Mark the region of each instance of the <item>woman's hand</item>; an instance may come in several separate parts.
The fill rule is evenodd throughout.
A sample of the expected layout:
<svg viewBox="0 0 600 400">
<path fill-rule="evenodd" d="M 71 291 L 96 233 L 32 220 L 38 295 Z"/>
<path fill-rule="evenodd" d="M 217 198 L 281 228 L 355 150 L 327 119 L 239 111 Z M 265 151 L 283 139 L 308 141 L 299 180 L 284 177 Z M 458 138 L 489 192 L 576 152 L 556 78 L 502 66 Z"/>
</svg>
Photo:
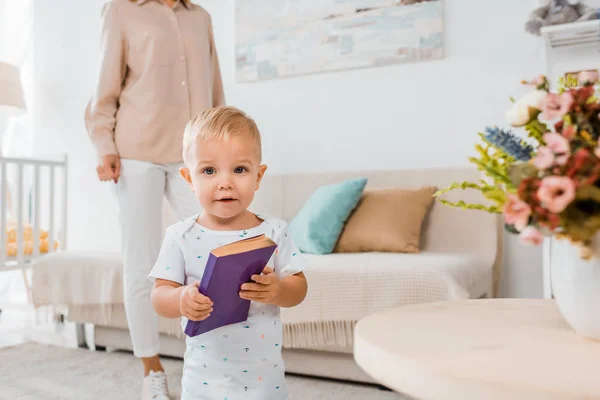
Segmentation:
<svg viewBox="0 0 600 400">
<path fill-rule="evenodd" d="M 116 184 L 120 176 L 120 171 L 121 167 L 119 155 L 115 154 L 111 154 L 103 156 L 100 163 L 96 168 L 98 176 L 101 181 L 106 181 L 113 180 Z"/>
</svg>

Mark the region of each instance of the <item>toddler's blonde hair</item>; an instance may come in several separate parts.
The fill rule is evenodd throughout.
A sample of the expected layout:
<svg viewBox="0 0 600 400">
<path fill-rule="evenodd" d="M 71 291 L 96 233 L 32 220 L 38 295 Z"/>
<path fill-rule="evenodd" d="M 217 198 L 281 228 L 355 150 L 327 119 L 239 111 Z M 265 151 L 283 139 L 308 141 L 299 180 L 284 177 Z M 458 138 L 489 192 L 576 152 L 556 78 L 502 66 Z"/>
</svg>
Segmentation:
<svg viewBox="0 0 600 400">
<path fill-rule="evenodd" d="M 190 158 L 191 151 L 198 142 L 205 142 L 211 140 L 219 140 L 226 141 L 231 137 L 235 135 L 245 135 L 254 140 L 260 163 L 262 160 L 262 148 L 260 132 L 254 120 L 241 110 L 232 106 L 221 106 L 206 110 L 189 121 L 184 131 L 183 146 L 183 159 L 186 166 Z"/>
</svg>

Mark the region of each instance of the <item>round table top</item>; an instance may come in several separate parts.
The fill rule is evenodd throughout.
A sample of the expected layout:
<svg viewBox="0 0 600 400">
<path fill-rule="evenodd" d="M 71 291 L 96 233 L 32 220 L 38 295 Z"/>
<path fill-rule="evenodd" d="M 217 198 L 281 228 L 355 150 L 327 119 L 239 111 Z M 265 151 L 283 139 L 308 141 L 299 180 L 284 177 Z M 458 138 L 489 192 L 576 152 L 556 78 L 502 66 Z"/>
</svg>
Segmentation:
<svg viewBox="0 0 600 400">
<path fill-rule="evenodd" d="M 473 300 L 440 302 L 406 306 L 374 314 L 359 321 L 355 329 L 354 356 L 358 365 L 376 380 L 387 387 L 420 400 L 513 399 L 541 400 L 562 399 L 600 399 L 600 342 L 593 341 L 576 334 L 559 313 L 554 300 L 530 299 L 481 299 Z"/>
</svg>

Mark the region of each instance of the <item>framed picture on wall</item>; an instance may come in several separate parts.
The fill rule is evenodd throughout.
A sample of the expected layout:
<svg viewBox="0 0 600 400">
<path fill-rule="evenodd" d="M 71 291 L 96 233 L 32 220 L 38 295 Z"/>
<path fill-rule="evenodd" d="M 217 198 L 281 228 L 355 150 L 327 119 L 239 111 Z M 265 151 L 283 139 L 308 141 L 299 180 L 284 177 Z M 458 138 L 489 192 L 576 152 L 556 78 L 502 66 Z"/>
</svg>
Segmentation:
<svg viewBox="0 0 600 400">
<path fill-rule="evenodd" d="M 334 71 L 392 65 L 401 63 L 434 60 L 444 57 L 444 5 L 442 0 L 236 0 L 236 76 L 239 83 Z"/>
</svg>

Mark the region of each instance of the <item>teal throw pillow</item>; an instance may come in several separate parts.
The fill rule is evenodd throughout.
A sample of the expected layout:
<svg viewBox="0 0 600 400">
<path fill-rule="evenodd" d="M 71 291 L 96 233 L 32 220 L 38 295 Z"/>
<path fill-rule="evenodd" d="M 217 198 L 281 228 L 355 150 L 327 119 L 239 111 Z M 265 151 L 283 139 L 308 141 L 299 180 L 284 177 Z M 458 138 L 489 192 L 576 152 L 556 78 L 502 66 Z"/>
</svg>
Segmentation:
<svg viewBox="0 0 600 400">
<path fill-rule="evenodd" d="M 299 212 L 289 224 L 289 232 L 301 252 L 313 254 L 328 254 L 332 252 L 348 218 L 357 205 L 367 183 L 367 178 L 361 178 L 344 181 L 340 183 L 332 184 L 319 187 L 310 197 Z"/>
</svg>

